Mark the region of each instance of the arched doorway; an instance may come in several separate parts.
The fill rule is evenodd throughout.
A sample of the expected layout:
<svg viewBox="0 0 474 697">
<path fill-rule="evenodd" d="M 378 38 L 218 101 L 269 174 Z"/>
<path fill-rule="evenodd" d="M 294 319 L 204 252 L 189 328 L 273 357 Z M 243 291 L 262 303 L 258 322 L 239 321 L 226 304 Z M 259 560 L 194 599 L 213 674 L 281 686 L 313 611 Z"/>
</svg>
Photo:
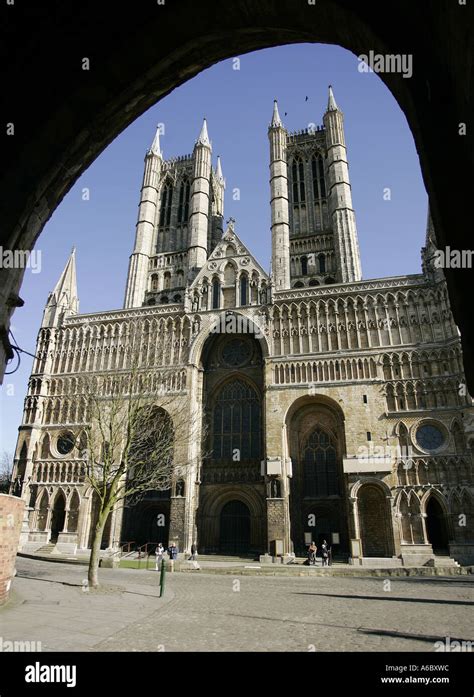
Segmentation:
<svg viewBox="0 0 474 697">
<path fill-rule="evenodd" d="M 435 496 L 431 496 L 426 507 L 426 525 L 427 537 L 432 546 L 434 552 L 438 554 L 447 554 L 449 550 L 448 539 L 449 539 L 445 515 L 442 506 Z"/>
<path fill-rule="evenodd" d="M 54 504 L 52 515 L 51 528 L 51 541 L 56 542 L 60 533 L 64 530 L 65 514 L 65 499 L 64 495 L 61 491 L 56 497 Z"/>
<path fill-rule="evenodd" d="M 220 519 L 220 539 L 219 550 L 221 554 L 243 554 L 248 553 L 250 545 L 250 512 L 246 504 L 238 500 L 232 500 L 225 504 L 221 510 Z"/>
<path fill-rule="evenodd" d="M 319 548 L 324 539 L 332 545 L 334 539 L 340 540 L 333 552 L 345 555 L 348 551 L 348 529 L 347 520 L 346 489 L 342 463 L 345 450 L 344 415 L 339 405 L 329 398 L 319 395 L 298 400 L 287 415 L 287 423 L 289 447 L 293 468 L 290 490 L 291 538 L 296 556 L 306 556 L 308 543 L 314 539 Z"/>
<path fill-rule="evenodd" d="M 137 547 L 148 543 L 157 545 L 160 541 L 166 548 L 169 540 L 170 496 L 169 490 L 165 492 L 149 492 L 146 498 L 135 506 L 127 508 L 122 532 L 123 542 L 133 542 Z"/>
<path fill-rule="evenodd" d="M 371 484 L 366 484 L 361 487 L 358 496 L 358 509 L 360 529 L 360 534 L 362 545 L 362 553 L 364 557 L 383 557 L 392 556 L 393 550 L 393 540 L 389 504 L 385 494 L 379 486 Z"/>
</svg>

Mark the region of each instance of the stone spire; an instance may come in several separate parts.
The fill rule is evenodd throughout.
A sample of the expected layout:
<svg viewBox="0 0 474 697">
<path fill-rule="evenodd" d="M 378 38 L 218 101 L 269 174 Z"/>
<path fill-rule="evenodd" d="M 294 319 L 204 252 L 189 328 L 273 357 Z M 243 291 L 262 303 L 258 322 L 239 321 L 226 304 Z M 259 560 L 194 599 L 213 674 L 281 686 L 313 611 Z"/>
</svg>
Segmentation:
<svg viewBox="0 0 474 697">
<path fill-rule="evenodd" d="M 274 103 L 272 120 L 270 125 L 272 128 L 281 127 L 283 126 L 279 113 L 277 100 L 275 98 Z"/>
<path fill-rule="evenodd" d="M 223 184 L 225 181 L 223 175 L 220 156 L 218 156 L 217 161 L 216 172 L 216 176 L 219 182 Z"/>
<path fill-rule="evenodd" d="M 211 147 L 211 145 L 208 134 L 207 126 L 207 122 L 206 118 L 204 118 L 202 128 L 199 136 L 196 142 L 196 145 L 202 145 L 206 146 Z"/>
<path fill-rule="evenodd" d="M 329 85 L 329 94 L 327 112 L 336 111 L 338 111 L 338 107 L 336 102 L 335 99 L 332 87 L 332 85 Z"/>
<path fill-rule="evenodd" d="M 162 154 L 160 146 L 160 126 L 157 126 L 157 129 L 154 138 L 153 142 L 149 151 L 149 153 L 161 158 Z"/>
<path fill-rule="evenodd" d="M 51 327 L 60 325 L 63 319 L 67 315 L 73 315 L 77 314 L 79 307 L 79 303 L 77 293 L 77 284 L 75 254 L 75 248 L 73 248 L 65 267 L 54 289 L 50 294 L 44 311 L 42 327 Z"/>
</svg>

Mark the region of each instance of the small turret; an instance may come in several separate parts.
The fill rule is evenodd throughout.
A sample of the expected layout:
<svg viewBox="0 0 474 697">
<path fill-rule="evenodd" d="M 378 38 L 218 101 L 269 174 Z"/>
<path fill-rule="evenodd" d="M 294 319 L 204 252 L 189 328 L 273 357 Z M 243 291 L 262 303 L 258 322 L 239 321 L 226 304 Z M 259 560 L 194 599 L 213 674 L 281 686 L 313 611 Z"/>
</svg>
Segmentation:
<svg viewBox="0 0 474 697">
<path fill-rule="evenodd" d="M 76 264 L 75 261 L 75 248 L 73 248 L 65 267 L 54 289 L 50 294 L 47 301 L 43 316 L 42 327 L 59 327 L 66 316 L 78 314 L 79 304 L 77 293 Z"/>
<path fill-rule="evenodd" d="M 190 220 L 190 232 L 188 254 L 189 269 L 191 276 L 195 275 L 207 260 L 208 248 L 208 237 L 210 205 L 211 157 L 212 149 L 208 134 L 207 122 L 204 118 L 200 134 L 196 142 L 193 155 L 194 163 L 193 181 L 191 189 Z"/>
<path fill-rule="evenodd" d="M 290 288 L 290 243 L 288 191 L 288 174 L 286 148 L 287 140 L 287 132 L 284 128 L 279 114 L 277 101 L 275 98 L 272 119 L 268 132 L 270 144 L 270 171 L 271 205 L 272 262 L 272 278 L 273 286 L 276 291 Z"/>
</svg>

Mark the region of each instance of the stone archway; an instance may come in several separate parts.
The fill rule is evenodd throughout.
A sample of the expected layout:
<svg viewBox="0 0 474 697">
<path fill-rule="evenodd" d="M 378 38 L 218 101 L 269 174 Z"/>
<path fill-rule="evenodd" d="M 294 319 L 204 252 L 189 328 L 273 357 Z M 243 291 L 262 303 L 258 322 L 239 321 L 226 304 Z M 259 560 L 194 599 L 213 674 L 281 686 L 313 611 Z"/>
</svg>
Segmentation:
<svg viewBox="0 0 474 697">
<path fill-rule="evenodd" d="M 66 500 L 63 492 L 59 491 L 56 496 L 52 510 L 51 525 L 51 536 L 50 538 L 51 542 L 57 542 L 60 533 L 63 532 L 65 522 L 66 510 Z"/>
<path fill-rule="evenodd" d="M 388 557 L 393 556 L 393 533 L 391 520 L 390 503 L 383 489 L 375 483 L 365 483 L 359 489 L 357 495 L 360 536 L 362 545 L 362 557 Z"/>
<path fill-rule="evenodd" d="M 31 250 L 46 221 L 79 176 L 123 129 L 174 88 L 216 62 L 262 48 L 297 42 L 318 42 L 340 45 L 356 55 L 398 53 L 412 56 L 415 69 L 411 80 L 391 71 L 379 74 L 406 115 L 417 147 L 440 247 L 450 245 L 452 249 L 470 249 L 470 218 L 465 209 L 470 200 L 470 174 L 474 168 L 471 128 L 464 137 L 466 147 L 460 147 L 459 125 L 472 111 L 472 96 L 466 88 L 468 66 L 472 63 L 469 30 L 473 4 L 433 7 L 429 13 L 409 0 L 388 0 L 384 3 L 327 0 L 320 4 L 264 1 L 257 3 L 235 0 L 223 12 L 217 0 L 200 3 L 184 0 L 179 3 L 150 3 L 136 12 L 87 0 L 82 2 L 69 14 L 58 1 L 46 11 L 23 2 L 21 9 L 5 7 L 10 16 L 1 42 L 11 59 L 4 68 L 2 96 L 9 102 L 3 110 L 15 127 L 15 137 L 6 137 L 0 186 L 5 205 L 0 241 L 5 249 Z M 460 328 L 466 358 L 473 358 L 474 335 L 469 306 L 470 274 L 445 271 L 455 319 Z M 20 302 L 17 297 L 23 275 L 20 269 L 0 269 L 0 326 L 5 354 L 9 349 L 7 334 L 10 314 Z M 469 391 L 474 392 L 474 361 L 465 360 Z M 84 32 L 87 31 L 88 60 L 93 56 L 90 70 L 82 69 Z M 35 104 L 35 129 L 28 124 L 31 103 Z M 443 132 L 443 157 L 439 158 L 439 134 Z M 49 65 L 48 79 L 44 80 L 43 65 Z M 453 208 L 449 201 L 456 199 L 462 204 Z M 446 177 L 447 170 L 458 173 L 456 177 Z M 4 364 L 0 352 L 0 376 Z M 38 21 L 42 40 L 38 42 Z M 17 89 L 27 83 L 29 90 Z"/>
<path fill-rule="evenodd" d="M 219 552 L 222 554 L 245 554 L 249 552 L 250 548 L 250 539 L 251 528 L 250 511 L 247 505 L 238 499 L 234 499 L 226 503 L 222 508 L 220 513 L 219 538 Z"/>
<path fill-rule="evenodd" d="M 293 474 L 290 485 L 290 498 L 289 502 L 292 540 L 294 551 L 297 555 L 305 556 L 309 537 L 317 543 L 325 539 L 331 543 L 332 534 L 336 533 L 340 536 L 336 552 L 344 554 L 348 552 L 347 484 L 343 469 L 343 459 L 345 451 L 344 415 L 339 405 L 332 399 L 324 395 L 318 395 L 313 397 L 302 397 L 292 404 L 286 417 L 288 448 L 292 463 Z"/>
<path fill-rule="evenodd" d="M 199 551 L 205 554 L 236 554 L 250 556 L 262 554 L 266 547 L 265 520 L 264 500 L 255 489 L 247 485 L 228 485 L 220 487 L 207 488 L 200 493 L 197 521 L 197 540 Z"/>
<path fill-rule="evenodd" d="M 428 541 L 432 546 L 434 554 L 449 554 L 449 534 L 446 514 L 441 504 L 436 496 L 430 496 L 426 504 L 426 521 L 426 531 Z"/>
</svg>

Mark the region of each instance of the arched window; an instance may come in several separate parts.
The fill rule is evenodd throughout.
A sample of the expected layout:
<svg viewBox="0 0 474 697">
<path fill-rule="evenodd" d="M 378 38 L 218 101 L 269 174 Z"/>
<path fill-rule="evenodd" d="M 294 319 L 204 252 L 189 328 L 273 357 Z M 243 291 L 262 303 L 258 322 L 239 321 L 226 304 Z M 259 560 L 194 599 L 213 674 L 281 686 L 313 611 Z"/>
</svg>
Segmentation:
<svg viewBox="0 0 474 697">
<path fill-rule="evenodd" d="M 404 460 L 408 459 L 410 456 L 409 435 L 406 427 L 402 422 L 399 427 L 398 437 L 400 453 L 400 458 Z"/>
<path fill-rule="evenodd" d="M 304 277 L 305 276 L 308 274 L 308 260 L 306 256 L 302 256 L 300 260 L 301 262 L 301 273 Z"/>
<path fill-rule="evenodd" d="M 162 191 L 160 209 L 160 226 L 169 226 L 170 224 L 173 193 L 173 188 L 171 182 L 167 182 Z"/>
<path fill-rule="evenodd" d="M 48 433 L 46 433 L 43 439 L 41 449 L 41 458 L 49 458 L 50 456 L 50 439 Z"/>
<path fill-rule="evenodd" d="M 260 399 L 255 389 L 247 383 L 239 379 L 234 379 L 223 386 L 214 404 L 212 423 L 212 458 L 216 460 L 227 459 L 237 461 L 242 461 L 252 459 L 261 459 L 261 408 Z"/>
<path fill-rule="evenodd" d="M 324 254 L 319 254 L 318 256 L 319 270 L 320 273 L 325 273 L 326 271 L 326 258 Z"/>
<path fill-rule="evenodd" d="M 170 272 L 165 272 L 164 277 L 164 284 L 163 288 L 166 289 L 170 289 L 171 283 L 171 276 Z"/>
<path fill-rule="evenodd" d="M 464 434 L 459 424 L 456 422 L 454 425 L 452 430 L 455 448 L 457 454 L 464 452 L 465 450 Z"/>
<path fill-rule="evenodd" d="M 240 279 L 240 305 L 243 306 L 248 304 L 248 280 L 246 276 L 242 275 Z"/>
<path fill-rule="evenodd" d="M 309 436 L 304 446 L 303 451 L 304 495 L 310 497 L 337 495 L 339 492 L 337 470 L 336 450 L 332 438 L 324 431 L 318 427 Z"/>
<path fill-rule="evenodd" d="M 190 185 L 189 180 L 188 179 L 184 179 L 181 183 L 179 197 L 178 213 L 178 217 L 177 222 L 182 224 L 188 222 L 189 212 Z"/>
<path fill-rule="evenodd" d="M 155 274 L 153 274 L 151 280 L 151 290 L 154 291 L 158 290 L 158 276 Z"/>
<path fill-rule="evenodd" d="M 313 189 L 314 198 L 315 200 L 326 197 L 326 192 L 324 172 L 324 167 L 322 157 L 318 155 L 312 158 L 312 167 Z"/>
<path fill-rule="evenodd" d="M 296 157 L 293 161 L 292 169 L 293 191 L 293 202 L 298 203 L 305 202 L 305 193 L 304 170 L 304 166 L 303 162 L 300 158 Z"/>
<path fill-rule="evenodd" d="M 219 309 L 220 305 L 220 284 L 218 279 L 214 279 L 212 285 L 212 308 L 215 309 Z"/>
</svg>

